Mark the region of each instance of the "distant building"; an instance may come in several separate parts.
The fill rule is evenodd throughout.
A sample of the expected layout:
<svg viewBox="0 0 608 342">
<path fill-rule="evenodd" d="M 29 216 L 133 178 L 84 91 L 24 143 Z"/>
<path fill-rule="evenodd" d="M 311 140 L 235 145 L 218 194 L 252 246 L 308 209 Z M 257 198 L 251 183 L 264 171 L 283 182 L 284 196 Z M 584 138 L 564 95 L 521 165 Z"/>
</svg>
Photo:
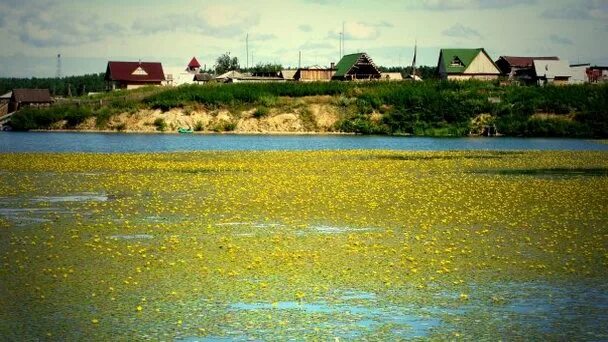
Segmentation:
<svg viewBox="0 0 608 342">
<path fill-rule="evenodd" d="M 330 81 L 336 72 L 335 68 L 326 68 L 319 66 L 313 66 L 309 67 L 303 68 L 298 68 L 293 78 L 298 81 L 307 82 Z"/>
<path fill-rule="evenodd" d="M 380 80 L 389 81 L 400 81 L 404 79 L 401 73 L 399 72 L 387 72 L 385 73 L 381 73 L 381 77 Z"/>
<path fill-rule="evenodd" d="M 187 72 L 195 74 L 200 72 L 200 68 L 201 66 L 196 57 L 192 57 L 191 61 L 189 62 L 186 70 Z"/>
<path fill-rule="evenodd" d="M 590 83 L 601 83 L 608 82 L 608 66 L 594 66 L 587 68 L 587 72 L 588 78 Z"/>
<path fill-rule="evenodd" d="M 336 66 L 336 70 L 331 80 L 377 80 L 381 78 L 381 74 L 371 58 L 365 53 L 357 53 L 343 56 L 342 58 Z"/>
<path fill-rule="evenodd" d="M 171 68 L 165 69 L 165 75 L 166 79 L 163 85 L 174 86 L 178 86 L 186 84 L 195 84 L 194 75 L 198 74 L 201 70 L 201 66 L 196 57 L 192 57 L 191 61 L 187 65 L 185 69 L 179 68 Z"/>
<path fill-rule="evenodd" d="M 448 80 L 468 80 L 472 79 L 483 80 L 496 80 L 500 74 L 500 70 L 482 47 L 476 49 L 441 49 L 438 62 L 438 72 L 441 79 Z"/>
<path fill-rule="evenodd" d="M 280 72 L 280 77 L 281 77 L 287 81 L 295 81 L 295 75 L 298 70 L 296 69 L 285 69 Z"/>
<path fill-rule="evenodd" d="M 539 85 L 551 84 L 558 85 L 563 85 L 568 84 L 572 76 L 572 71 L 569 65 L 568 61 L 560 60 L 534 60 L 534 68 L 537 81 Z"/>
<path fill-rule="evenodd" d="M 578 84 L 589 83 L 589 77 L 587 71 L 590 66 L 589 62 L 584 64 L 576 64 L 570 65 L 571 73 L 572 73 L 572 77 L 569 82 L 571 84 Z"/>
<path fill-rule="evenodd" d="M 0 96 L 0 116 L 4 115 L 8 113 L 8 107 L 10 100 L 12 96 L 12 91 L 11 91 Z"/>
<path fill-rule="evenodd" d="M 213 76 L 211 74 L 207 73 L 198 73 L 193 76 L 193 82 L 199 84 L 203 83 L 207 83 L 213 80 Z"/>
<path fill-rule="evenodd" d="M 11 97 L 8 104 L 8 112 L 10 113 L 21 109 L 27 107 L 45 107 L 49 106 L 53 103 L 53 99 L 51 97 L 49 89 L 14 89 L 12 92 Z"/>
<path fill-rule="evenodd" d="M 214 80 L 218 82 L 226 83 L 230 83 L 237 82 L 244 77 L 245 77 L 245 75 L 235 70 L 231 70 L 224 73 L 215 77 Z"/>
<path fill-rule="evenodd" d="M 534 84 L 537 82 L 534 68 L 534 60 L 551 60 L 556 61 L 560 59 L 556 56 L 536 57 L 503 56 L 501 56 L 496 62 L 496 64 L 500 70 L 502 75 L 507 77 L 510 80 L 516 80 L 526 84 Z"/>
<path fill-rule="evenodd" d="M 105 77 L 109 89 L 113 90 L 118 89 L 133 89 L 145 86 L 159 86 L 166 80 L 162 65 L 161 63 L 155 62 L 131 62 L 109 61 L 107 67 Z"/>
</svg>

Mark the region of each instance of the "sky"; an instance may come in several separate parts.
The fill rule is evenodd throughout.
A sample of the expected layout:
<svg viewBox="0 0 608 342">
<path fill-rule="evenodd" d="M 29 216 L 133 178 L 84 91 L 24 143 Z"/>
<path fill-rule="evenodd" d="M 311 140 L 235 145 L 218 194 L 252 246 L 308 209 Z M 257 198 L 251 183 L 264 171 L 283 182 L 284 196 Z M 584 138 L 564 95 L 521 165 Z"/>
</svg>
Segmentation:
<svg viewBox="0 0 608 342">
<path fill-rule="evenodd" d="M 278 63 L 286 67 L 298 67 L 298 52 L 302 52 L 302 66 L 328 65 L 339 60 L 339 36 L 344 22 L 345 29 L 345 53 L 367 52 L 376 64 L 386 66 L 410 66 L 416 43 L 418 65 L 436 65 L 440 48 L 484 48 L 495 61 L 500 55 L 523 56 L 557 56 L 572 63 L 590 63 L 596 65 L 608 65 L 608 0 L 289 0 L 171 0 L 0 0 L 0 77 L 54 77 L 57 72 L 57 54 L 61 54 L 61 76 L 104 72 L 108 60 L 161 61 L 165 69 L 183 69 L 194 55 L 205 66 L 211 67 L 218 56 L 227 52 L 238 58 L 242 66 L 248 64 L 244 38 L 249 35 L 249 65 L 260 63 Z"/>
</svg>

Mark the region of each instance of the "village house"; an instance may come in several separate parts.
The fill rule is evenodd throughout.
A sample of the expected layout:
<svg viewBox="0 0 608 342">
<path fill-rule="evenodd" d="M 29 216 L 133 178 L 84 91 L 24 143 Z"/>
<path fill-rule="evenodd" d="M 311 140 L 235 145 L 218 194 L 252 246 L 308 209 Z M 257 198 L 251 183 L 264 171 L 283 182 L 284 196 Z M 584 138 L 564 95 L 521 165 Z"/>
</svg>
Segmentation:
<svg viewBox="0 0 608 342">
<path fill-rule="evenodd" d="M 535 74 L 538 84 L 541 85 L 551 84 L 558 85 L 563 85 L 568 84 L 572 76 L 572 71 L 569 65 L 568 61 L 560 60 L 534 60 L 534 66 Z"/>
<path fill-rule="evenodd" d="M 589 83 L 589 77 L 587 71 L 591 64 L 587 63 L 583 63 L 585 64 L 576 64 L 570 65 L 571 73 L 572 73 L 572 77 L 569 81 L 570 84 L 578 84 Z"/>
<path fill-rule="evenodd" d="M 14 89 L 12 92 L 11 97 L 8 104 L 8 113 L 11 113 L 26 107 L 45 107 L 50 106 L 53 102 L 49 89 Z"/>
<path fill-rule="evenodd" d="M 500 56 L 496 63 L 501 72 L 502 75 L 507 77 L 510 80 L 516 80 L 526 84 L 535 84 L 537 81 L 534 66 L 534 60 L 551 60 L 556 61 L 560 59 L 556 56 L 538 57 L 503 56 Z"/>
<path fill-rule="evenodd" d="M 594 66 L 587 68 L 587 73 L 589 82 L 592 83 L 601 83 L 608 82 L 608 66 Z"/>
<path fill-rule="evenodd" d="M 399 72 L 383 72 L 382 74 L 381 72 L 381 76 L 380 80 L 387 81 L 400 81 L 404 79 L 401 73 Z"/>
<path fill-rule="evenodd" d="M 173 86 L 178 86 L 186 84 L 194 84 L 195 82 L 194 78 L 201 70 L 201 65 L 196 58 L 197 57 L 192 57 L 191 61 L 187 65 L 185 69 L 179 68 L 171 68 L 165 69 L 165 79 L 164 85 Z"/>
<path fill-rule="evenodd" d="M 166 80 L 162 65 L 160 62 L 133 62 L 109 61 L 107 67 L 105 77 L 105 81 L 106 81 L 110 90 L 121 89 L 134 89 L 145 86 L 160 86 Z"/>
<path fill-rule="evenodd" d="M 213 80 L 213 76 L 211 74 L 204 72 L 202 73 L 198 73 L 193 76 L 193 82 L 197 84 L 202 84 L 211 82 Z"/>
<path fill-rule="evenodd" d="M 482 47 L 475 49 L 441 49 L 438 62 L 438 72 L 441 79 L 446 80 L 468 80 L 472 79 L 483 80 L 493 80 L 498 79 L 500 73 L 499 69 Z"/>
<path fill-rule="evenodd" d="M 329 68 L 325 68 L 320 66 L 314 66 L 303 68 L 297 69 L 294 75 L 294 79 L 298 81 L 307 82 L 330 81 L 334 75 L 336 71 L 333 65 Z"/>
<path fill-rule="evenodd" d="M 370 57 L 365 53 L 356 53 L 343 56 L 342 58 L 336 66 L 336 70 L 331 80 L 377 80 L 381 78 L 381 73 Z"/>
<path fill-rule="evenodd" d="M 12 91 L 11 91 L 0 96 L 0 116 L 6 115 L 8 112 L 8 107 L 10 100 L 12 96 Z"/>
</svg>

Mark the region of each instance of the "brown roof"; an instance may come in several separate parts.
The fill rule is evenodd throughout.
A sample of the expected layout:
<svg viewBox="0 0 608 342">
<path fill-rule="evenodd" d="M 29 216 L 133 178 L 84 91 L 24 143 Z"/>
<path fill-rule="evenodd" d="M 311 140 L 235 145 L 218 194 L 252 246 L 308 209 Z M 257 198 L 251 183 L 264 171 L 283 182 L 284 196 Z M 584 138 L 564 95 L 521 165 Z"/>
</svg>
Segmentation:
<svg viewBox="0 0 608 342">
<path fill-rule="evenodd" d="M 53 101 L 51 97 L 49 89 L 14 89 L 12 93 L 12 102 L 29 103 L 50 103 Z"/>
<path fill-rule="evenodd" d="M 201 66 L 200 64 L 194 56 L 190 62 L 189 61 L 188 67 L 191 68 L 199 68 Z"/>
<path fill-rule="evenodd" d="M 214 78 L 208 73 L 200 73 L 194 75 L 194 81 L 209 81 Z"/>
<path fill-rule="evenodd" d="M 555 56 L 543 57 L 527 57 L 505 56 L 501 56 L 500 58 L 505 60 L 511 67 L 524 68 L 529 68 L 534 66 L 534 60 L 559 60 L 559 58 Z"/>
<path fill-rule="evenodd" d="M 117 81 L 148 82 L 160 82 L 165 80 L 165 76 L 163 71 L 162 64 L 158 62 L 126 62 L 110 61 L 108 63 L 105 78 L 106 80 Z M 145 72 L 136 72 L 140 68 Z"/>
</svg>

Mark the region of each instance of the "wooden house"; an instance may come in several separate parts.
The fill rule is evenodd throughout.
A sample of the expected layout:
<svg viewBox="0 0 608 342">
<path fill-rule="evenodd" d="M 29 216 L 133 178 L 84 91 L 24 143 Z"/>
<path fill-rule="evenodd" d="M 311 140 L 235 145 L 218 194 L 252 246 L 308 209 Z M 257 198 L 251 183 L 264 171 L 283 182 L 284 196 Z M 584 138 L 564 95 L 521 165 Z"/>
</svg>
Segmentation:
<svg viewBox="0 0 608 342">
<path fill-rule="evenodd" d="M 109 89 L 133 89 L 145 86 L 160 86 L 166 80 L 162 65 L 160 62 L 132 62 L 110 61 L 107 66 L 105 77 Z"/>
<path fill-rule="evenodd" d="M 498 79 L 500 73 L 499 69 L 487 53 L 482 47 L 475 49 L 441 49 L 438 62 L 438 72 L 441 79 L 446 80 L 469 80 L 473 79 L 482 80 L 493 80 Z"/>
<path fill-rule="evenodd" d="M 295 81 L 295 75 L 298 70 L 296 69 L 285 69 L 280 72 L 280 76 L 287 81 Z"/>
<path fill-rule="evenodd" d="M 26 107 L 44 107 L 49 106 L 53 103 L 53 99 L 51 97 L 49 89 L 13 89 L 10 100 L 8 106 L 8 113 L 16 111 Z"/>
<path fill-rule="evenodd" d="M 536 83 L 536 79 L 534 67 L 534 60 L 551 60 L 556 61 L 560 59 L 556 56 L 534 57 L 508 56 L 500 56 L 496 63 L 501 72 L 501 74 L 511 80 L 516 80 L 526 84 L 532 84 Z"/>
<path fill-rule="evenodd" d="M 193 82 L 195 82 L 197 84 L 208 83 L 212 81 L 213 80 L 213 76 L 211 74 L 207 73 L 198 73 L 193 76 Z"/>
<path fill-rule="evenodd" d="M 383 72 L 382 74 L 381 72 L 381 77 L 380 79 L 384 81 L 400 81 L 405 80 L 400 72 Z"/>
<path fill-rule="evenodd" d="M 381 78 L 381 74 L 371 58 L 365 53 L 354 53 L 356 54 L 344 55 L 337 65 L 334 75 L 332 76 L 332 80 L 377 80 Z"/>
<path fill-rule="evenodd" d="M 10 100 L 12 96 L 12 91 L 1 95 L 0 96 L 0 116 L 4 115 L 8 113 L 8 108 Z"/>
<path fill-rule="evenodd" d="M 294 79 L 298 81 L 305 82 L 309 82 L 330 81 L 335 74 L 336 70 L 332 68 L 325 68 L 318 66 L 314 66 L 310 67 L 304 68 L 299 68 L 294 75 Z"/>
</svg>

